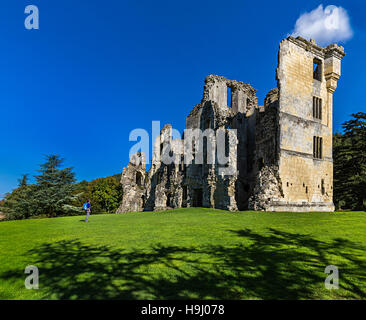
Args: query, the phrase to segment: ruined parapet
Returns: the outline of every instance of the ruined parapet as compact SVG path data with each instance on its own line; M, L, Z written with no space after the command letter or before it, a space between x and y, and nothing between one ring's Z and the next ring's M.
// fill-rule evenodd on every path
M202 113L204 108L208 103L215 107L216 114L223 114L226 118L230 117L234 117L239 113L245 117L249 117L253 115L257 107L258 101L256 95L256 90L249 84L240 81L230 80L224 77L215 75L210 75L205 78L205 83L203 97L200 104L195 106L187 117L186 126L188 128L198 128L202 127ZM228 100L228 94L231 95ZM225 122L228 119L224 119Z
M137 153L132 155L129 163L127 167L123 169L121 179L121 183L123 191L123 195L121 204L115 213L119 213L134 212L143 211L144 205L144 193L146 169L145 164L145 157L143 153Z
M206 77L205 82L203 97L201 102L202 106L206 101L212 101L217 103L218 108L223 108L227 107L227 82L226 84L227 79L221 76L211 75L210 75Z
M279 92L278 88L273 88L275 89L270 90L267 94L264 101L264 107L263 111L267 110L269 107L273 107L278 108Z
M239 112L245 114L249 116L253 113L255 108L257 104L256 91L251 85L240 81L226 79L225 77L214 75L210 75L206 77L205 82L203 97L201 103L201 105L208 101L216 102L219 109L223 109L228 107L228 98L229 98L232 113L235 114ZM228 92L231 92L231 97L228 96Z

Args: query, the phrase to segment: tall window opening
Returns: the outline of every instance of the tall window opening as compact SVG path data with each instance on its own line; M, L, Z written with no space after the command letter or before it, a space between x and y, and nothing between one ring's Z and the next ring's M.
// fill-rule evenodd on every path
M230 87L227 87L227 105L230 109L231 108L232 102L232 92Z
M203 194L202 189L194 189L193 192L193 207L202 207L203 201Z
M206 129L210 129L211 127L211 121L212 120L208 119L206 121L206 126L205 127Z
M180 167L180 171L183 172L185 171L184 156L181 157Z
M171 194L169 194L171 193L167 194L166 206L169 207L171 207Z
M321 60L315 58L313 61L313 77L315 80L322 81L322 64Z
M157 184L160 184L161 182L161 175L159 171L157 174Z
M258 161L258 170L260 171L264 166L264 159L263 158L259 158Z
M317 97L313 97L313 117L317 119L322 119L322 99Z
M138 186L142 186L143 184L143 177L141 173L139 172L137 172L136 175L136 183Z
M186 201L188 196L188 193L187 186L183 186L183 201Z
M313 157L317 159L322 159L322 144L323 140L322 137L313 136Z

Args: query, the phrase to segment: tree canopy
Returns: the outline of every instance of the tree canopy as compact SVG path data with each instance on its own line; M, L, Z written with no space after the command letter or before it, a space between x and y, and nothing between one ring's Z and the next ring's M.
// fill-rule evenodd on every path
M343 124L344 134L334 134L333 154L334 162L334 203L338 209L366 210L366 113L360 112L352 115L353 119L347 121Z
M6 196L4 206L6 215L8 219L19 219L42 215L50 217L53 217L79 211L81 210L71 204L78 198L79 194L74 194L75 186L75 175L71 168L61 168L64 161L59 155L46 155L44 163L40 165L39 174L35 176L36 184L28 185L28 175L23 175L19 180L19 187Z

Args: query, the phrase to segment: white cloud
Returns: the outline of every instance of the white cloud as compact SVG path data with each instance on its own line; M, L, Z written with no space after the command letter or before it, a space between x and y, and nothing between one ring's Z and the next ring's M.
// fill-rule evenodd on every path
M319 5L319 7L310 12L307 12L301 15L296 22L294 30L291 35L295 37L300 36L306 39L314 39L319 45L327 45L331 43L344 42L352 38L353 32L350 24L350 20L347 12L344 8L331 5L323 8L323 5Z

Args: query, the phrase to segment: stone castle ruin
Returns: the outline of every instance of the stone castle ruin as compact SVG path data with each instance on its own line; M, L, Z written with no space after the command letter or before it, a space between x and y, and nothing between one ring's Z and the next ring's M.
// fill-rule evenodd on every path
M290 36L279 44L278 65L276 72L277 88L273 89L267 94L263 106L258 106L256 91L251 85L213 75L206 77L202 101L192 109L186 120L186 129L200 129L213 134L213 140L218 139L218 133L223 131L226 141L224 153L229 161L223 165L216 158L214 163L205 160L217 157L207 146L209 139L196 140L191 138L173 139L172 129L171 125L165 125L155 143L151 168L146 172L144 155L136 153L122 173L123 199L118 212L165 210L170 208L197 207L215 208L233 211L240 210L290 211L334 211L333 198L332 119L333 97L341 72L341 60L345 55L343 47L333 44L324 48L319 46L313 41L308 41L300 37L294 38ZM185 148L193 148L193 158L187 162L184 153ZM164 156L173 159L170 164L163 160ZM228 104L228 94L231 94L231 105ZM225 174L225 170L233 169L229 174ZM203 156L203 163L196 160ZM237 131L233 136L231 128Z

